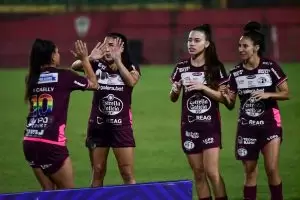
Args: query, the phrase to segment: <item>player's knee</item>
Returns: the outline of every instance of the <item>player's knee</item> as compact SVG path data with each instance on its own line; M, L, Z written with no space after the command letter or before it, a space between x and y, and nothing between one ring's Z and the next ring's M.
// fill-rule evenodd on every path
M256 179L257 175L257 169L255 168L245 168L245 176L247 180L251 180Z
M120 167L119 165L120 171L120 173L125 183L126 182L132 182L130 181L134 180L134 176L133 169L130 165L121 165Z
M196 181L202 181L206 179L206 174L204 168L193 168L193 170L194 176Z
M219 169L207 169L206 172L208 179L213 182L218 182L220 179L220 174L218 170Z
M98 175L97 176L97 177L101 178L105 178L104 177L106 173L106 166L102 164L94 164L93 167L94 174Z
M278 167L274 165L275 166L270 166L266 167L266 173L268 177L273 177L278 175L279 174L278 169Z

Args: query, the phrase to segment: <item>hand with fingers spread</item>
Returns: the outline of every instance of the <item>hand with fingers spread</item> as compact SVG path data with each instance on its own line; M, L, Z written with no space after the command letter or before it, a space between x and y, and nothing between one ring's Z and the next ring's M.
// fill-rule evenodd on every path
M74 53L77 55L78 59L83 60L88 58L88 51L86 43L82 42L81 40L77 40L75 43L75 49Z
M91 52L89 56L90 59L93 60L97 60L102 58L105 54L105 52L107 44L106 39L105 38L104 42L100 43L102 42L97 43L97 44Z
M253 97L256 101L260 101L261 100L270 98L270 97L269 93L266 93L262 91L258 91L251 93L251 97Z
M111 53L110 51L112 59L116 62L121 61L121 55L124 49L124 42L121 42L123 41L119 38L115 39L115 44L113 48L112 46Z
M201 83L194 81L186 81L185 85L186 87L186 91L191 91L195 90L202 91L204 89L205 85L202 83Z

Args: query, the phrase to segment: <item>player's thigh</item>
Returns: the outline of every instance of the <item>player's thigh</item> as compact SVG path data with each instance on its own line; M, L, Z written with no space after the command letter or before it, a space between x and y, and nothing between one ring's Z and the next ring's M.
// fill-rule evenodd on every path
M53 181L56 185L58 189L61 189L74 188L74 183L73 170L72 163L70 157L68 157L61 163L61 167L59 167L59 169L53 173L50 174L50 176Z
M202 152L200 153L190 154L186 154L188 161L189 164L192 170L196 173L198 172L199 173L204 173L204 167L203 158L203 154Z
M134 163L134 147L121 147L119 148L113 148L113 151L114 153L119 166L124 166L133 167Z
M219 147L215 147L213 148L205 149L203 152L203 160L205 171L209 174L214 174L219 172L219 165L220 149Z
M107 160L109 152L109 148L107 147L97 147L93 148L89 148L89 153L91 164L93 169L97 171L105 170L106 168Z
M55 190L55 185L53 181L46 175L44 173L42 169L38 167L31 168L33 169L33 172L38 181L43 189L44 190Z

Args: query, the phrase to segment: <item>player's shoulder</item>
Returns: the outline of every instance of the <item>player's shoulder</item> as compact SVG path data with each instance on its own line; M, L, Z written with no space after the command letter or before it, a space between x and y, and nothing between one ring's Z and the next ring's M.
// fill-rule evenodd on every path
M176 67L180 68L190 66L190 60L188 59L184 59L180 60L180 61L176 63Z
M267 58L261 58L262 60L261 61L261 65L264 67L278 67L279 65L274 60Z
M239 63L237 64L229 70L230 73L234 73L238 71L243 70L243 68L242 63Z

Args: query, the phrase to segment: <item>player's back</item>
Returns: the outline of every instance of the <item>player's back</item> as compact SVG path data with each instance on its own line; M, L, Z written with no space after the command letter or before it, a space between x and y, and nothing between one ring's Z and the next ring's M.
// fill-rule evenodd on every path
M25 135L24 140L38 141L48 143L56 144L61 145L65 145L66 138L64 133L65 125L66 127L68 105L69 101L70 92L72 91L68 83L72 76L73 72L69 71L70 70L59 69L52 67L48 67L42 69L38 82L34 86L30 92L30 111L27 118L27 125L25 131ZM79 81L77 84L81 84Z

